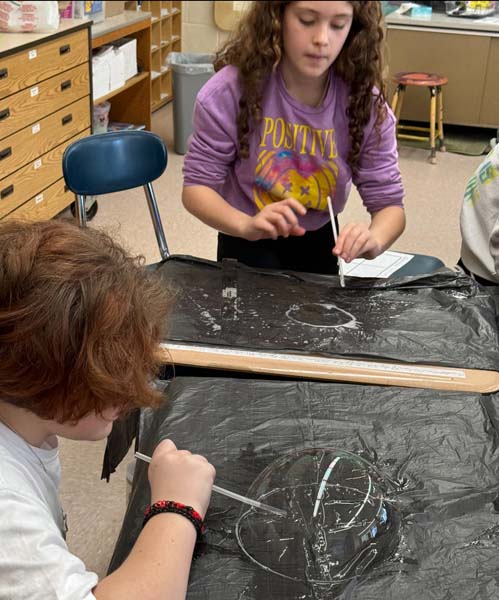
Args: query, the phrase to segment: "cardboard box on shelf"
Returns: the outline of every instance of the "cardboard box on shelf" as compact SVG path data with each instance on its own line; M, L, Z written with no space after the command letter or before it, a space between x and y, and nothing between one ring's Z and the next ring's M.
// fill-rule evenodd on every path
M123 54L124 60L124 75L126 81L138 73L137 62L137 40L134 38L122 38L113 43L115 47L120 49Z
M112 45L111 67L111 75L110 86L111 92L125 85L126 80L125 75L125 59L124 54L119 47L113 46Z
M92 59L92 77L93 97L94 101L110 92L110 64L106 59L95 55Z
M104 3L104 14L105 18L115 16L124 12L125 8L125 1L120 1L106 0Z
M94 101L102 96L119 88L125 84L125 64L124 55L119 47L109 46L101 46L94 54L92 60L93 96Z

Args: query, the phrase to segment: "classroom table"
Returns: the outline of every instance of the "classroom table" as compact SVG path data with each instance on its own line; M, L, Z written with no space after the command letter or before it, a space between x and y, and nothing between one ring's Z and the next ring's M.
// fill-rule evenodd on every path
M124 456L135 436L138 450L150 456L161 439L171 437L178 446L206 455L217 469L217 483L240 494L276 498L275 490L262 487L261 477L298 453L347 452L366 460L382 478L370 477L384 503L373 522L366 516L358 529L340 534L333 528L327 530L316 562L298 546L282 546L283 529L273 521L262 520L235 501L214 493L207 517L208 532L196 549L188 591L188 600L236 598L243 600L314 598L368 599L403 598L497 598L498 543L496 539L499 480L497 451L499 398L498 394L428 388L419 380L415 387L315 381L309 374L251 373L251 367L233 372L223 361L215 371L187 363L170 369L160 384L166 400L161 409L136 412L126 422L117 424L108 442L103 476L108 476ZM223 264L176 256L158 266L159 276L176 290L176 300L164 340L165 347L178 344L216 354L217 349L290 354L305 362L324 358L360 361L383 360L389 364L496 372L499 354L495 304L489 293L467 277L446 269L429 277L412 277L391 281L347 281L347 288L339 288L336 277L256 270L231 262ZM140 530L143 511L149 502L146 463L137 464L128 509L110 567L113 571L125 559ZM330 566L339 547L356 551L342 564L343 576ZM299 539L300 523L293 523L290 538ZM288 473L306 474L300 461ZM291 558L281 569L281 556ZM320 461L317 474L328 467ZM365 540L367 524L373 535ZM262 549L254 542L267 539Z
M448 269L426 276L369 280L346 277L346 287L339 287L339 277L253 269L230 260L218 263L185 257L174 257L157 266L156 271L165 283L175 287L175 306L170 317L163 345L163 360L177 364L262 373L373 383L488 392L499 389L499 346L493 297L466 275Z
M343 532L326 532L317 561L333 563L338 552L355 551L341 566L348 574L338 579L335 567L321 572L322 580L306 561L307 553L287 538L299 539L301 521L283 525L254 509L214 493L206 519L207 532L196 548L187 596L188 600L239 598L246 600L351 598L366 600L442 598L457 600L498 597L499 532L499 457L497 453L499 396L457 392L324 382L288 381L201 376L174 378L165 387L165 402L159 410L144 409L140 416L138 449L149 457L160 440L169 436L178 446L207 456L217 469L217 485L283 508L285 504L277 492L281 488L311 490L309 468L298 462L284 473L292 473L291 484L272 483L265 489L265 472L284 457L310 449L336 448L363 457L384 475L374 498L387 497L388 525L367 516ZM114 571L125 558L140 531L143 513L150 500L146 463L137 462L128 508L110 567ZM316 472L323 474L330 460L323 460ZM371 537L362 543L361 534L368 526Z

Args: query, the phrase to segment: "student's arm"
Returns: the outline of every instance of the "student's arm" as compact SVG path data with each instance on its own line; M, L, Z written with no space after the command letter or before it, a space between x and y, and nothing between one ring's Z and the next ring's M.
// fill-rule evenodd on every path
M150 518L137 540L130 554L123 564L109 576L100 581L93 591L96 600L115 600L119 598L140 598L140 600L185 600L192 555L196 539L196 531L193 525L186 517L173 513L161 513ZM164 440L155 450L149 469L149 479L151 487L151 503L161 500L173 500L193 507L204 517L208 507L215 471L205 458L185 451L178 451L171 440Z
M338 240L333 252L348 262L358 257L373 259L390 247L393 242L401 235L405 227L405 216L403 206L403 198L404 194L398 162L397 144L395 134L395 118L390 108L386 105L387 114L378 131L374 125L375 117L374 111L371 120L365 131L365 138L353 177L353 181L357 188L365 206L371 216L370 226L364 223L347 223L339 233Z
M240 94L237 70L233 67L225 67L211 78L198 94L193 113L193 129L183 167L184 183L182 198L185 208L192 214L208 225L226 234L253 241L266 238L276 239L278 236L303 235L305 230L298 225L297 215L304 215L307 211L300 203L292 199L280 201L266 206L254 216L250 216L230 205L216 190L221 190L238 158L238 145L237 118Z
M250 216L232 206L210 187L201 185L183 187L182 202L188 211L206 224L226 234L252 241L268 238L275 239L279 236L287 237L291 235L303 235L305 230L299 226L297 215L306 215L306 208L295 199L286 199L266 206L254 216Z
M188 578L196 537L196 532L193 526L186 518L176 514L167 513L153 516L144 528L126 561L113 573L99 582L93 593L97 600L114 600L118 598L139 598L143 600L185 600Z
M333 250L334 254L349 262L358 257L374 259L387 249L401 235L405 227L405 214L403 208L396 206L389 206L371 215L371 224L359 223L349 223L339 233L337 243Z

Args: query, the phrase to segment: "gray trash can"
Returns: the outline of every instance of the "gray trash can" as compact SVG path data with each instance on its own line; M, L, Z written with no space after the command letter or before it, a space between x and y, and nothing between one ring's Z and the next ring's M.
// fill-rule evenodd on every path
M174 148L176 153L184 155L187 151L187 143L192 130L192 119L195 100L200 89L214 73L213 62L215 54L185 53L171 52L168 56L168 62L171 66L173 73L173 114L174 136Z

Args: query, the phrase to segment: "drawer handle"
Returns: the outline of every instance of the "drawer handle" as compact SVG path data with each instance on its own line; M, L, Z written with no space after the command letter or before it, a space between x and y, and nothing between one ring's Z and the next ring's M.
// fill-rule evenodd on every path
M0 79L3 79L7 77L8 75L8 69L6 68L1 68L0 71Z
M69 53L71 48L70 49L70 44L65 44L60 47L59 50L60 55L63 55Z
M6 197L12 194L14 190L14 185L12 184L10 185L2 190L1 189L0 195L0 199L4 199Z
M69 123L73 120L73 118L72 114L71 114L64 116L62 119L62 125L65 125Z
M5 110L0 111L0 120L3 120L9 117L10 116L10 112L9 108L3 109Z
M0 160L2 160L8 157L12 154L12 149L11 147L7 147L0 151Z
M63 91L67 89L71 88L72 84L71 80L67 80L63 82L62 81L60 88L61 86L61 91Z

